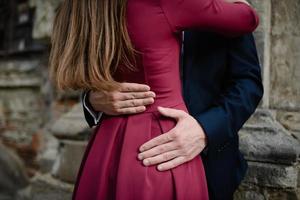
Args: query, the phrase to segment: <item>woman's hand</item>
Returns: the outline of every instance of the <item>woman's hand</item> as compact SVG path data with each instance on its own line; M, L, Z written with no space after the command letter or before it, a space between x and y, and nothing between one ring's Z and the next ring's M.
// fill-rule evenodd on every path
M121 83L120 86L121 86L119 90L109 92L103 91L91 91L88 97L90 103L95 111L103 112L106 114L111 115L134 114L144 112L146 109L146 105L154 104L155 93L151 91L149 86L140 84L130 83Z
M250 5L248 1L244 0L225 0L226 2L231 3L235 3L239 2L244 3L248 5Z

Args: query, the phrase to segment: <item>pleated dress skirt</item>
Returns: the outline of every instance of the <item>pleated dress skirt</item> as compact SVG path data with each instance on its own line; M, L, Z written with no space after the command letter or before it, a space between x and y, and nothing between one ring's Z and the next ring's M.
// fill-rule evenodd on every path
M165 133L174 127L176 122L172 119L161 116L157 111L151 111L139 114L118 116L111 116L103 115L101 121L90 140L81 165L75 186L73 197L74 200L208 200L208 195L207 186L204 168L200 156L196 157L192 160L173 169L161 172L156 169L157 165L147 167L137 158L140 146L151 139Z

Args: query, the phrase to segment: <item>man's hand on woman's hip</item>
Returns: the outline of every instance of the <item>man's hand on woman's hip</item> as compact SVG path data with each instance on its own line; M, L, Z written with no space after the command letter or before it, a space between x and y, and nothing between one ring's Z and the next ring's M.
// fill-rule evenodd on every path
M149 86L141 84L131 83L121 83L119 89L115 91L109 91L111 92L103 91L91 91L89 94L89 101L95 111L102 112L106 114L111 115L134 114L143 112L146 110L146 106L154 103L155 93L151 91Z
M145 166L156 165L158 170L163 171L171 169L176 167L193 159L197 156L203 151L207 144L207 138L202 128L198 122L191 116L187 113L183 111L169 108L163 108L159 107L159 112L163 115L167 117L174 118L177 122L176 126L172 130L157 137L147 142L140 147L140 152L142 152L138 154L138 159L142 160Z

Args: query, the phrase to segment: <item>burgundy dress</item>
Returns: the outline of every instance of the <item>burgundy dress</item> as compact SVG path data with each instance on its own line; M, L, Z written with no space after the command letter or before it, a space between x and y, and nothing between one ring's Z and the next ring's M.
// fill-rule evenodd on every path
M147 108L144 113L132 115L114 116L103 116L99 125L96 129L86 151L76 183L73 199L80 200L173 200L208 200L208 192L204 168L200 156L196 157L191 161L170 170L162 172L158 171L155 166L146 167L137 158L140 146L151 139L172 129L175 125L175 121L169 118L163 117L157 112L157 106L169 107L187 111L181 92L181 84L179 72L179 61L182 31L191 28L212 31L231 36L236 36L253 31L258 26L258 17L254 10L247 5L242 3L229 4L219 0L128 0L127 18L129 35L135 48L138 52L136 71L119 70L115 76L118 81L142 83L149 85L156 94L155 103Z

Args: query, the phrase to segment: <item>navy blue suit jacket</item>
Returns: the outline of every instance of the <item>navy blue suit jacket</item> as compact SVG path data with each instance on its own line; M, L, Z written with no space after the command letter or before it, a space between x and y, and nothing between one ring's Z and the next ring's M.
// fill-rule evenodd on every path
M238 132L243 125L255 110L263 95L263 89L261 75L261 71L254 39L252 34L230 39L210 33L185 32L184 52L182 60L184 68L182 68L183 92L187 106L191 115L200 123L208 138L208 150L206 154L202 154L202 159L205 166L209 190L211 199L231 199L234 192L245 175L247 164L239 150L239 145Z
M247 164L239 150L238 131L255 110L263 94L263 89L261 77L261 72L254 40L252 34L236 38L223 38L222 36L211 33L195 32L186 32L185 36L182 60L182 78L184 98L191 115L198 121L206 133L208 140L208 145L205 153L201 153L202 159L206 170L206 174L210 196L210 199L232 199L233 194L243 178L247 169ZM85 116L90 126L95 125L93 119L86 109L84 109Z

